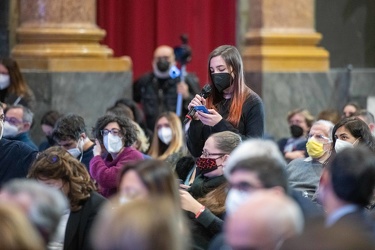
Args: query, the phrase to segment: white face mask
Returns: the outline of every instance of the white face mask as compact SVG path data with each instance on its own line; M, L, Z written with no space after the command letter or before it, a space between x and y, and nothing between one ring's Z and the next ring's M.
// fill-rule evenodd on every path
M9 87L10 83L10 79L9 75L4 74L0 74L0 90L2 90Z
M109 153L117 153L123 148L123 144L122 140L119 136L115 136L110 133L108 133L108 135L103 136L103 142L106 149Z
M358 140L358 138L352 145L352 143L346 141L340 140L342 139L337 139L335 143L335 149L336 153L338 153L345 149L346 148L354 148L353 144Z
M227 214L233 214L238 208L241 205L249 198L251 194L249 192L243 191L237 189L231 188L233 189L230 189L226 198L225 205Z
M169 145L170 141L171 143L172 137L172 132L171 128L167 127L163 127L158 130L158 136L159 138L164 144Z
M80 156L82 154L83 150L83 139L81 138L78 140L77 147L70 149L66 150L75 158L79 158L77 157ZM82 158L81 156L80 160L81 162L81 158Z
M18 127L15 126L10 124L8 121L5 121L3 127L3 136L6 137L12 137L16 136L19 132Z

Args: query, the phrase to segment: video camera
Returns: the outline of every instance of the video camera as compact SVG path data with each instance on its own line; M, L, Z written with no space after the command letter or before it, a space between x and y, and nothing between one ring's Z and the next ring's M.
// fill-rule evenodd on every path
M176 60L181 65L185 65L189 62L191 61L191 57L192 53L190 46L188 44L188 35L186 34L182 34L180 37L182 44L179 46L177 46L174 48L174 52Z

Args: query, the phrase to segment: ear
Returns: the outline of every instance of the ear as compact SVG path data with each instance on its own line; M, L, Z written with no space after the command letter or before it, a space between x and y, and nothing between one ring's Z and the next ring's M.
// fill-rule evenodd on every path
M23 122L22 130L25 131L26 131L30 130L31 127L31 123L27 122L25 122L24 124Z
M368 125L372 134L373 132L374 134L375 130L374 132L375 128L375 124L373 123L369 123Z
M273 193L282 196L280 195L285 195L285 191L283 187L279 186L274 186L276 187L269 188L268 190Z
M223 169L225 167L226 163L229 158L229 155L227 154L223 156L222 159L223 159L222 163Z
M86 132L84 132L80 134L80 138L81 137L84 139L88 138L87 137L85 133Z

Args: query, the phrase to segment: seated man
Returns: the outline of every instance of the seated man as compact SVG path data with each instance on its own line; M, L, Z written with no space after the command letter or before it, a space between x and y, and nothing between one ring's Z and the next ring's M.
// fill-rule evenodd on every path
M21 105L16 105L7 107L5 115L4 129L3 136L10 140L22 141L33 149L38 150L38 148L35 144L31 139L29 133L33 120L33 114L30 109Z
M226 241L232 249L278 249L285 240L301 233L303 229L303 216L297 204L289 197L276 194L273 190L259 190L254 192L248 200L237 209L236 213L230 215L225 224L225 233Z
M369 204L372 197L375 186L375 157L371 151L364 147L359 146L354 148L345 149L337 154L330 165L324 171L321 178L319 187L318 198L327 214L325 223L327 227L338 227L347 225L357 231L363 232L368 235L370 239L374 240L374 221L369 217L365 211L365 207Z
M8 140L2 137L2 135L4 124L4 116L3 107L0 102L0 186L4 183L11 179L18 178L24 178L27 176L28 170L35 158L37 154L37 150L34 150L22 142Z
M86 133L86 128L84 120L81 116L74 114L70 114L60 118L56 123L52 133L52 137L56 142L59 145L66 149L72 156L76 158L86 166L87 170L89 170L89 165L90 161L93 157L93 149L95 145L88 137Z
M332 140L331 136L334 125L331 121L319 120L313 124L309 132L306 146L309 157L302 159L296 159L290 162L286 167L287 172L289 176L289 185L296 190L301 192L302 195L311 199L313 196L318 186L321 174L324 168L327 164L330 158L332 150Z

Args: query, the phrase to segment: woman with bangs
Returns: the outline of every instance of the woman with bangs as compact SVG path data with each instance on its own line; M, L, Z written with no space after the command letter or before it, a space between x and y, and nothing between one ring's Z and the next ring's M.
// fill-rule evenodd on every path
M206 99L197 94L187 107L190 109L199 105L204 105L208 108L209 114L199 111L197 111L192 120L188 125L187 136L187 145L190 152L195 158L201 155L204 144L210 134L225 131L231 131L239 134L243 138L263 137L264 131L264 110L261 98L252 90L247 86L244 80L243 64L240 53L234 46L228 45L222 45L213 50L209 56L208 72L210 76L211 95Z
M89 236L93 222L101 206L105 202L105 198L96 192L96 187L85 166L72 156L64 149L60 147L54 146L40 153L30 168L27 178L32 178L49 186L60 190L67 198L69 202L70 208L61 218L59 224L52 241L48 245L48 249L75 249L79 250L84 249L93 249L89 242Z
M156 123L154 129L153 137L151 146L148 153L152 158L165 161L172 167L173 171L178 160L186 154L186 149L184 141L184 135L180 118L173 112L164 112L156 119Z

